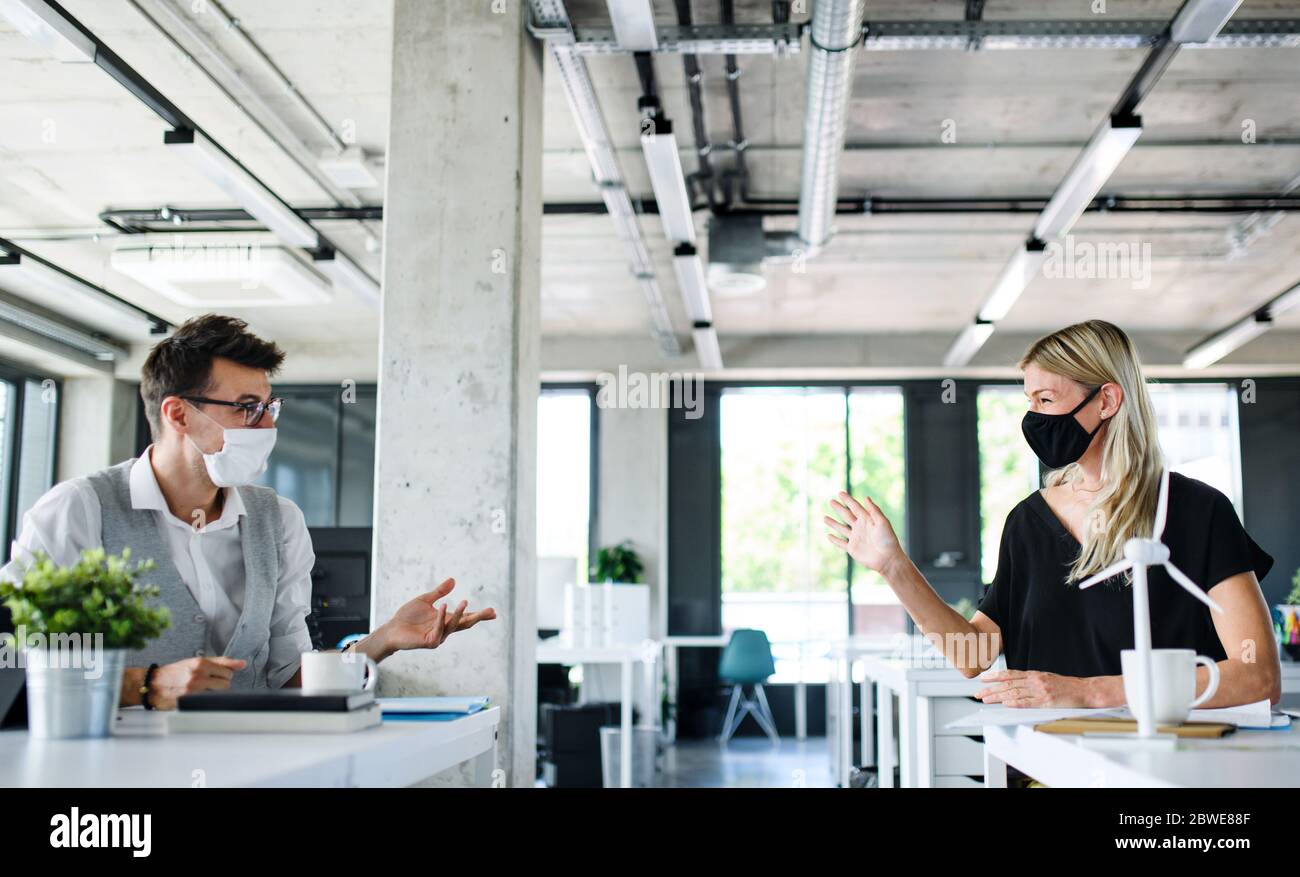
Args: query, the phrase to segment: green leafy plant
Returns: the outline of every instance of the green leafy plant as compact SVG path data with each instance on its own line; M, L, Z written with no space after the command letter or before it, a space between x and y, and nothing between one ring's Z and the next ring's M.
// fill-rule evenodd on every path
M27 633L48 636L59 634L102 634L104 649L140 649L170 625L170 613L166 607L150 607L146 601L159 595L159 588L138 583L136 577L155 568L152 560L130 566L128 548L119 556L110 556L101 548L84 550L77 563L60 567L43 553L36 554L27 568L21 583L0 582L0 601L10 610L15 627L24 626Z
M640 583L645 566L628 539L618 545L601 548L598 552L590 571L589 580L593 583L613 582L626 583Z
M1297 570L1292 580L1293 588L1284 602L1285 605L1300 605L1300 569Z

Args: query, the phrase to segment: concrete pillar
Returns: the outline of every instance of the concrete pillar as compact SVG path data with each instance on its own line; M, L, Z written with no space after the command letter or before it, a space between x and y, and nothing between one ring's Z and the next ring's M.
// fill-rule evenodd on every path
M509 786L532 786L535 767L535 469L538 384L542 115L541 48L525 29L527 3L431 3L426 0L395 0L379 377L372 618L382 623L402 604L450 575L458 579L454 598L497 608L499 619L453 637L439 650L403 652L383 664L380 687L384 695L484 694L503 710L497 761ZM468 776L440 779L457 785Z

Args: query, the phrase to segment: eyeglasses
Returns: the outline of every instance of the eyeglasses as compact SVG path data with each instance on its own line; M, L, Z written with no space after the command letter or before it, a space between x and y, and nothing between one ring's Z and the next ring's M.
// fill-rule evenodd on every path
M233 402L196 396L180 396L184 400L199 404L213 404L236 408L244 412L245 427L253 427L259 424L265 414L269 413L274 424L277 420L283 403L282 398L273 398L267 401L249 402Z

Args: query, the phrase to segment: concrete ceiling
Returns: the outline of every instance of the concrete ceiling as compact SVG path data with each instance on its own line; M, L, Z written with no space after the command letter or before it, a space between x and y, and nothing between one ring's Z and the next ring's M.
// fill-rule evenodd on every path
M1145 56L1141 50L986 51L859 52L840 187L841 197L1047 197ZM0 157L0 236L15 238L28 249L174 321L189 312L109 267L116 235L96 218L106 208L233 206L227 197L161 144L165 125L97 67L58 63L0 22ZM1032 213L979 216L904 215L840 216L832 245L801 274L788 265L768 268L766 290L747 297L714 299L715 324L723 339L751 345L776 336L908 335L949 338L970 320L1007 258L1033 225ZM1300 177L1300 48L1183 50L1142 108L1144 135L1103 191L1121 195L1274 194ZM1192 338L1219 328L1300 280L1300 217L1285 217L1243 251L1229 245L1245 214L1117 214L1088 214L1074 230L1078 241L1150 244L1150 281L1037 279L1003 322L1007 332L1030 334L1099 316L1141 332L1178 332ZM168 3L232 57L267 104L315 151L329 144L214 18L176 0L65 0L62 5L295 207L332 205L332 197L140 12L167 23L158 5ZM392 9L389 0L224 0L225 6L328 122L376 156L386 152ZM543 225L543 332L549 339L649 337L649 315L606 216L548 214ZM793 199L798 196L806 55L787 57L741 56L741 91L752 195ZM377 344L378 314L358 299L343 293L326 306L248 308L242 313L255 327L287 342L326 351L338 337L363 353ZM544 110L544 196L551 204L599 201L551 60L547 60ZM638 77L627 55L589 58L589 67L631 191L643 197L651 194L639 148ZM717 171L733 167L731 122L720 57L703 57L705 111ZM655 62L663 104L682 139L685 170L697 169L681 57L660 55ZM868 19L961 19L964 5L957 0L868 2ZM986 4L985 18L1090 18L1086 0L1043 0L1028 6L1007 0ZM689 334L657 217L641 219L675 326L684 340ZM320 227L376 277L381 263L357 222L323 222ZM1108 17L1168 20L1181 0L1109 0ZM1300 17L1300 0L1245 0L1236 18ZM575 26L608 26L605 0L569 0ZM738 22L769 22L771 4L763 0L738 0ZM693 0L696 23L717 23L718 2ZM676 24L674 2L654 0L659 24ZM208 60L183 33L173 36L203 64ZM1241 143L1244 121L1252 119L1259 142ZM791 216L769 217L769 230L793 228ZM1283 329L1300 330L1300 310L1281 319ZM381 190L358 193L365 203L380 203ZM956 132L955 144L940 140L945 125ZM1273 363L1279 347L1259 342ZM1251 363L1251 344L1235 356Z

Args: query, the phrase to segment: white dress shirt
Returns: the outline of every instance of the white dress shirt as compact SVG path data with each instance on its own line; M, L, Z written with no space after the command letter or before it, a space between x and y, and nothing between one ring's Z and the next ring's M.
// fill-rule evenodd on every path
M240 533L246 511L238 490L227 488L220 518L199 529L171 514L150 463L151 445L130 468L129 481L132 508L152 510L169 548L176 569L209 623L206 648L208 655L223 655L241 615L245 589L245 571ZM9 562L0 573L7 581L19 581L33 553L43 552L59 565L75 564L82 550L102 545L101 509L97 494L87 478L77 478L60 483L43 495L25 516ZM301 652L313 650L306 622L311 596L311 572L315 558L303 513L291 500L277 496L282 523L281 565L270 629L267 684L278 689L298 671Z

